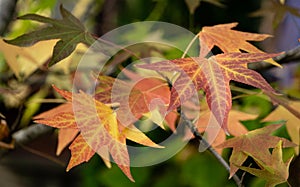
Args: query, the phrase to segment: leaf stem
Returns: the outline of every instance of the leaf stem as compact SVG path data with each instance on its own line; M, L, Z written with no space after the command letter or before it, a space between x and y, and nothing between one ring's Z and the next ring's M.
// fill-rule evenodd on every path
M230 167L227 162L223 159L221 155L219 155L213 147L203 138L201 134L189 119L181 112L181 116L183 120L182 122L184 126L185 124L193 134L195 137L195 138L199 140L200 144L204 145L210 153L214 154L213 155L222 165L228 172L229 174L230 172ZM238 187L243 187L242 181L235 173L232 178L234 180Z
M184 58L191 47L192 45L198 37L198 34L196 35L195 36L190 42L184 52L182 56L180 57L183 58Z

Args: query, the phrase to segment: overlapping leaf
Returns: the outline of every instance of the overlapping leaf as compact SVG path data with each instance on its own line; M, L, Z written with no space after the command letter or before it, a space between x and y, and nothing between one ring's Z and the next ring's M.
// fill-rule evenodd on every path
M294 143L299 144L300 142L300 119L297 117L284 107L280 105L265 118L264 121L269 121L286 120L286 127L291 139ZM295 101L290 103L290 107L295 110L299 110L300 106L300 102L297 102ZM295 147L296 153L297 154L299 154L299 147Z
M289 174L289 166L292 159L292 157L285 162L283 161L282 154L282 140L280 140L274 148L272 153L269 158L269 163L267 164L262 161L254 156L250 153L246 152L246 154L254 158L254 160L258 163L261 168L262 169L250 168L251 167L238 166L239 168L248 172L267 181L266 186L269 187L273 187L277 185L282 183L287 182L287 181Z
M61 128L58 133L58 142L56 151L56 155L60 155L60 154L75 138L79 132L77 128ZM56 115L57 115L64 112L71 113L73 112L72 105L71 103L64 103L66 104L59 105L59 106L45 112L34 117L34 119L41 119L54 118L52 117L57 118Z
M116 113L108 106L96 100L90 96L82 92L72 95L71 92L60 90L56 88L57 92L70 102L70 103L65 111L60 110L68 105L58 108L60 112L54 115L55 109L48 113L37 116L35 122L45 124L54 127L64 129L77 129L80 133L71 144L69 148L71 149L72 156L68 165L67 170L69 170L73 167L84 162L87 162L94 154L96 151L106 163L109 158L109 153L117 164L126 175L133 181L130 171L130 164L126 144L126 138L141 144L154 147L161 147L153 142L144 134L132 125L128 127L124 127L118 123Z
M249 132L243 135L229 139L223 143L216 147L221 148L233 148L232 153L230 159L230 176L231 178L238 169L237 165L238 166L242 166L242 165L249 155L257 160L266 164L267 165L272 165L272 160L270 159L271 155L270 156L269 148L274 148L280 140L282 143L282 147L292 147L296 145L286 139L269 135L274 131L282 126L282 124L277 124L275 125L271 125L258 129Z
M270 58L279 55L277 54L255 53L250 54L246 53L229 53L225 54L221 54L211 57L208 59L200 57L178 59L150 64L139 65L138 67L160 71L176 71L180 72L179 78L175 81L171 91L171 99L168 111L175 109L191 97L192 97L195 92L201 89L205 90L208 105L220 126L227 132L227 120L229 111L231 108L231 94L229 84L230 80L232 80L253 86L254 87L259 88L266 92L275 93L273 89L264 79L261 75L254 71L247 68L247 63L255 62Z
M20 48L21 47L14 46L7 44L1 39L0 40L0 51L3 55L6 60L6 61L16 76L17 78L21 78L21 74L20 76L21 71L21 67L19 64L18 59L19 57L23 57L27 59L31 62L35 64L37 63L36 59L24 49Z
M211 143L211 145L215 148L217 152L221 154L223 149L215 147L226 140L226 136L224 131L219 129L215 127L208 126L210 120L212 120L211 117L212 116L210 111L208 110L206 111L201 111L200 117L196 126L199 132L205 132L207 133L206 138L207 141ZM251 114L249 114L235 110L231 110L229 113L228 118L228 130L231 135L235 136L239 136L247 133L248 131L241 123L240 121L246 120L253 119L258 116Z
M143 115L151 111L157 107L162 110L158 112L164 117L166 113L166 107L169 103L170 90L167 84L164 80L156 78L148 78L142 79L134 85L130 83L117 79L105 76L101 76L98 78L99 82L95 96L96 99L104 103L109 103L113 102L115 103L120 103L117 112L118 116L118 120L125 126L132 123L136 121Z
M237 52L241 52L241 50L251 53L265 53L247 41L261 41L271 36L267 34L259 34L237 31L231 29L239 23L230 23L228 24L221 24L209 27L208 26L201 28L203 29L199 32L200 48L200 57L205 57L211 50L215 46L219 47L224 53ZM271 59L263 59L268 62L281 68L281 65Z
M90 45L95 41L92 36L88 33L82 23L68 11L61 6L60 11L62 16L62 20L54 19L34 14L29 14L19 17L19 19L26 20L32 20L48 24L48 26L39 30L28 33L20 36L15 39L11 40L6 40L7 43L20 46L27 46L32 45L39 41L45 40L56 39L60 39L55 45L53 50L52 57L48 65L50 66L55 64L68 56L75 50L77 44L82 43Z

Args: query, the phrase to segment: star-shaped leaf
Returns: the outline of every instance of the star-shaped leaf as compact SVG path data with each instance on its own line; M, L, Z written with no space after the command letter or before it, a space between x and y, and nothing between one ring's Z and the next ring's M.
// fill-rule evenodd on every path
M258 164L261 168L261 169L252 168L248 167L240 166L236 166L243 170L248 172L267 181L266 186L269 187L273 187L277 185L282 183L287 182L287 181L289 174L289 166L292 159L292 157L285 162L283 162L282 155L282 140L280 140L274 148L272 154L269 159L270 162L267 164L258 159L250 153L246 152L246 154L254 158L254 159Z
M230 80L232 80L253 86L254 87L259 88L266 92L275 93L273 89L264 79L260 74L247 68L247 63L255 62L270 58L279 55L277 54L255 53L229 53L225 54L221 54L213 56L208 59L200 57L178 59L150 64L138 65L138 67L160 71L175 71L180 72L180 75L173 85L171 92L171 99L168 111L173 110L192 97L195 92L201 89L205 90L208 105L220 126L227 132L227 120L229 111L231 108L231 94L229 84Z
M197 128L199 132L206 132L206 140L215 148L217 152L221 154L223 149L221 148L216 148L216 146L222 143L226 140L226 136L224 131L215 127L212 126L210 120L212 120L211 117L211 112L208 110L200 112L200 116L196 125ZM258 116L251 114L249 114L235 110L231 110L229 113L228 120L228 130L231 135L235 136L239 136L247 133L248 131L245 126L242 125L240 121L251 119L253 119Z
M70 148L72 155L66 171L79 164L89 161L96 151L103 159L105 163L109 166L107 163L110 154L115 162L129 179L133 181L130 171L130 167L129 157L126 144L126 138L128 139L144 145L153 147L162 148L153 142L144 134L132 125L124 127L117 121L117 115L112 108L96 100L92 97L82 92L74 94L70 92L64 91L54 87L59 94L69 101L69 104L60 107L57 114L53 114L56 109L37 116L35 122L45 124L54 127L64 129L78 129L79 134L71 144L69 148ZM70 106L64 111L60 110L66 106Z
M269 121L286 120L286 127L291 139L294 143L299 144L300 142L300 119L290 112L289 110L284 107L280 105L265 118L264 121ZM300 102L299 102L293 101L295 102L291 102L289 106L293 109L296 110L300 108ZM298 156L299 152L299 147L295 147L296 153Z
M113 102L115 103L120 103L117 112L118 116L118 120L125 126L134 122L138 120L143 115L152 111L156 108L160 108L159 114L165 117L166 111L166 107L169 103L170 90L167 83L163 80L158 78L144 78L139 81L134 85L129 82L124 81L119 79L115 79L111 77L103 76L98 77L98 85L96 91L95 98L100 101L105 103L109 103Z
M26 20L31 20L41 22L50 25L39 30L28 33L11 40L5 40L7 43L20 46L29 46L34 44L39 41L54 39L60 39L55 45L53 50L52 57L48 65L51 66L55 64L70 55L76 48L77 44L82 43L89 45L91 45L95 40L86 30L82 23L68 11L61 6L60 7L60 12L62 16L62 19L54 19L34 14L29 14L19 17L19 19Z
M230 164L230 176L231 178L238 169L237 165L238 166L242 166L242 165L249 155L257 160L264 163L268 165L272 165L272 160L270 160L270 156L269 148L274 148L280 140L282 143L282 147L292 147L297 145L286 139L270 135L271 133L282 126L282 124L277 124L275 125L271 125L258 129L249 132L243 135L229 139L216 147L219 148L233 148L232 153L229 160Z
M221 24L209 27L210 26L203 27L199 33L200 47L200 57L205 57L211 50L215 46L219 47L224 53L237 52L241 52L241 50L251 53L265 53L247 41L261 41L271 36L267 34L258 34L233 30L231 29L239 23L230 23L228 24ZM263 59L268 62L281 68L281 65L271 59Z

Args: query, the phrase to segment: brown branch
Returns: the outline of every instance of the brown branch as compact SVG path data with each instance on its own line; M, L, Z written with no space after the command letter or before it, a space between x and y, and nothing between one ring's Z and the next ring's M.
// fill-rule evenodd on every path
M299 63L300 61L300 46L298 46L293 49L286 51L283 54L273 58L273 60L277 62L282 65L285 64L297 62ZM263 71L272 68L276 67L275 66L269 63L261 62L263 63L259 63L251 64L250 68L259 71Z
M184 119L180 122L184 125L188 127L191 132L192 132L196 139L198 139L200 143L200 145L203 145L209 152L213 154L213 155L222 165L228 172L229 174L230 172L230 167L227 162L223 159L221 155L219 155L213 147L203 138L201 134L190 120L186 118L185 113L184 115L181 111L181 118ZM242 181L235 173L232 178L233 178L238 187L243 187Z
M300 112L295 109L289 105L289 103L285 100L279 96L277 96L271 93L267 93L267 91L265 94L270 97L271 101L275 102L277 104L281 105L285 108L291 113L295 116L300 119Z

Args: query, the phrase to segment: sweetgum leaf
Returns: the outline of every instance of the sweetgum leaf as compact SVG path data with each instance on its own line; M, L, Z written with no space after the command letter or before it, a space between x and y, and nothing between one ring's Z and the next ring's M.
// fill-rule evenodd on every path
M48 24L49 26L20 36L14 39L10 40L5 40L7 43L20 46L29 46L34 44L40 41L54 39L60 39L56 44L53 50L53 54L48 66L51 66L70 55L74 51L78 43L83 43L87 45L91 45L95 40L86 30L82 23L68 11L61 6L60 7L60 12L62 16L62 19L54 19L34 14L29 14L19 17L19 19L26 20L31 20L40 22Z
M264 121L271 121L286 120L286 127L287 131L291 138L292 142L299 144L300 140L300 119L292 113L286 108L280 105L265 118ZM289 106L293 109L297 111L299 111L300 106L300 102L298 101L293 101L289 103ZM299 152L299 147L295 147L296 153L298 156Z
M146 78L142 79L133 86L132 83L106 76L99 76L98 79L98 85L96 91L95 98L103 103L107 103L116 102L120 104L116 112L118 115L118 120L125 126L135 122L145 114L151 111L156 107L160 107L165 110L159 112L163 117L166 113L166 107L170 101L170 90L167 83L163 80L158 78ZM113 86L116 91L112 91ZM113 101L110 99L114 98ZM160 102L154 102L157 101L162 101Z
M87 144L85 140L82 136L83 135L79 134L72 143L69 148L70 148L71 152L71 157L68 165L66 171L68 171L75 166L76 166L84 162L88 162L92 157L95 153L95 151Z
M215 127L211 127L209 126L211 118L210 119L211 113L209 110L205 110L200 112L200 116L196 125L195 125L197 128L199 132L205 132L207 133L206 138L208 142L212 142L212 147L214 147L219 154L221 154L223 149L221 148L216 148L216 146L222 143L226 140L226 136L224 131L222 130L218 131L216 135L214 131L217 129ZM235 136L239 136L247 133L248 131L245 126L242 125L240 121L248 120L249 119L253 119L258 116L251 114L249 114L235 110L231 110L229 113L228 120L228 130L231 135Z
M232 102L229 84L230 80L232 80L253 86L254 87L259 88L266 92L272 93L276 93L274 89L270 86L260 74L247 68L247 63L257 62L266 59L279 55L280 54L252 53L226 53L213 56L208 59L201 57L184 58L167 61L164 61L151 64L138 65L138 67L160 71L175 71L180 72L180 76L176 80L173 85L171 92L171 98L168 110L171 111L175 109L190 98L192 97L196 90L204 89L208 105L220 126L228 133L227 124L228 114L231 108Z
M213 26L208 26L204 27L199 33L200 47L200 57L205 57L211 50L215 46L219 47L224 53L239 52L242 50L251 53L265 53L247 41L261 41L272 36L267 34L258 34L233 30L231 29L239 23L231 23L227 24L221 24ZM281 65L271 59L264 59L265 61L270 63L276 66L281 67Z
M78 129L67 128L63 128L59 130L58 135L58 142L56 151L56 155L60 155L63 150L75 139L79 132Z
M238 169L237 165L238 166L242 166L242 165L249 155L254 158L258 161L265 163L267 165L272 165L272 160L270 159L271 155L268 148L272 148L276 147L278 142L282 140L282 147L292 147L297 145L286 139L270 135L271 133L282 126L282 124L277 124L275 125L271 125L258 129L249 132L243 135L229 139L216 147L219 148L233 148L232 153L229 160L230 164L230 176L231 178Z
M283 161L282 156L282 140L280 140L274 148L272 153L269 157L269 163L267 164L262 161L258 159L250 153L245 153L248 155L254 158L254 159L258 164L261 168L261 169L252 168L248 167L240 166L236 166L243 170L248 172L267 181L266 186L269 187L273 187L277 185L282 183L287 182L287 181L289 174L289 166L293 157L292 157L285 162Z
M54 87L56 91L66 99L67 99L69 103L60 106L35 117L35 122L62 129L71 129L71 135L77 131L79 133L73 141L71 136L67 141L72 141L72 142L69 148L72 155L67 168L67 171L73 167L87 161L96 153L100 155L108 167L110 167L109 158L109 153L116 163L124 173L130 180L135 181L131 175L129 157L126 144L126 138L144 145L158 148L162 148L162 146L157 145L147 137L147 136L132 125L124 127L117 119L117 114L108 106L88 95L82 92L74 94Z

